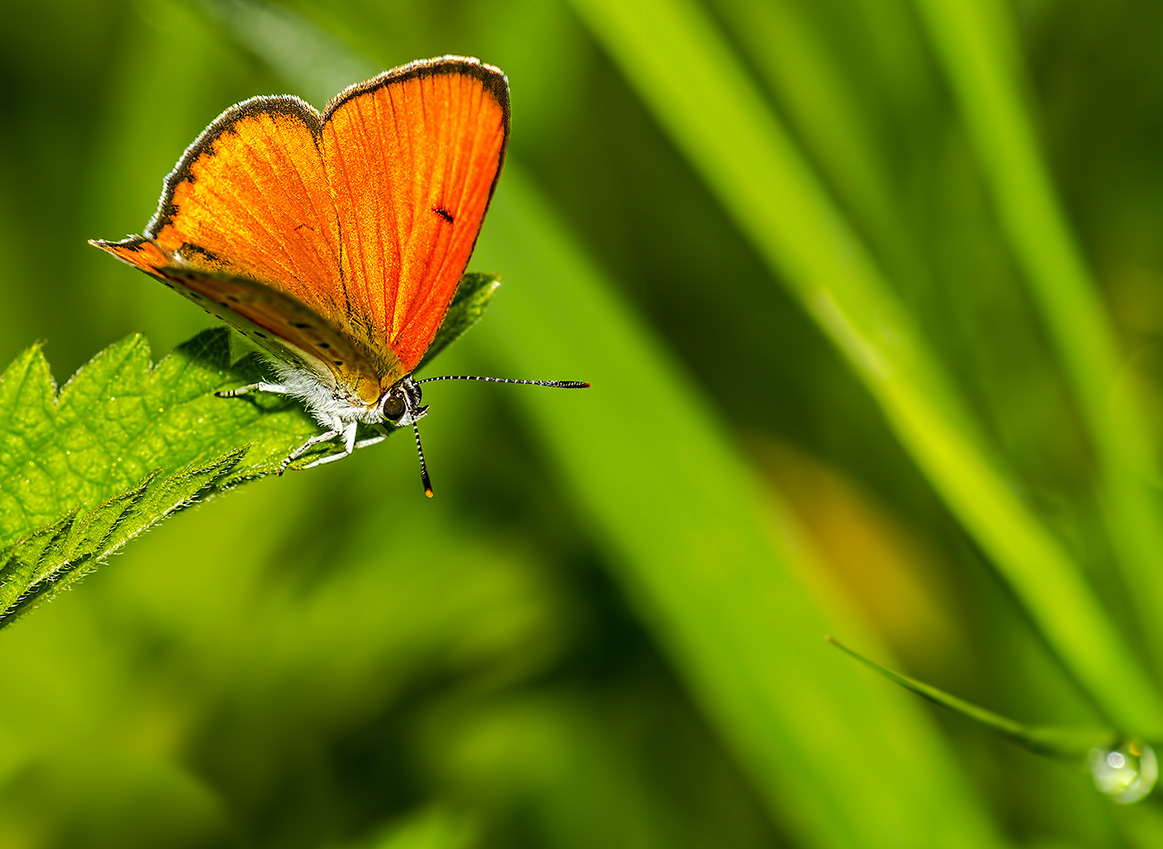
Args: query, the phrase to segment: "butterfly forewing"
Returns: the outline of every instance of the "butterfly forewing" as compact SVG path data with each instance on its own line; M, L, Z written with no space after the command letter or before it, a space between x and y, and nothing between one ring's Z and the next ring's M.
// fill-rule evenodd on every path
M164 256L151 241L140 239L115 243L99 242L93 243L154 277L241 332L277 359L288 360L307 369L338 395L348 397L354 403L372 406L381 393L382 377L396 364L382 361L377 353L354 342L341 330L292 296L256 281L219 272L209 272L187 267L168 267Z
M341 93L326 110L323 133L324 162L334 191L342 244L340 264L352 300L374 324L374 332L386 339L408 373L416 367L439 327L475 244L502 162L508 129L508 94L501 72L481 65L421 64L386 74Z
M344 307L341 290L337 290L338 236L334 208L318 147L319 114L313 107L293 97L259 97L237 105L218 118L188 150L169 177L157 215L146 232L176 263L248 277L287 292L319 311L338 311Z
M278 357L280 339L298 360L303 351L333 376L329 382L365 397L369 369L377 372L379 395L416 368L435 336L473 249L503 160L509 121L507 80L499 70L467 58L444 57L403 66L341 92L322 113L295 97L257 97L232 107L215 120L187 150L166 180L158 210L142 237L95 244L183 292L261 342L263 333L279 337L267 348Z

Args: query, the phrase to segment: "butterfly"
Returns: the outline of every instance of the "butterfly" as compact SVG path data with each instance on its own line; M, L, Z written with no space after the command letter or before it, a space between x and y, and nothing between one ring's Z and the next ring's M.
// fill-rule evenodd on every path
M413 426L426 496L433 495L416 424L427 412L419 385L430 380L469 379L570 388L588 388L585 382L454 376L415 379L412 375L435 338L466 269L502 167L510 125L509 81L500 70L470 57L446 56L401 66L339 92L321 112L295 96L260 96L229 107L189 146L165 181L158 207L141 236L90 242L169 286L249 337L265 354L277 378L218 393L223 398L258 392L278 393L301 400L323 429L288 454L278 474L316 445L339 439L340 451L318 458L303 468L330 463L385 438L393 427ZM358 440L360 424L377 433Z

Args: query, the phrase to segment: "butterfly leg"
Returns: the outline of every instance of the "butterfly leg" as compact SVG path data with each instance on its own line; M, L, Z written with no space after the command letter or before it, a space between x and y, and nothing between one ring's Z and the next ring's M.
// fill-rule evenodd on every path
M314 445L331 440L345 432L336 429L314 435L306 440L290 453L281 463L278 472L280 476L285 472L290 463L308 451ZM348 448L345 452L335 455L336 458L344 456L352 450ZM322 461L316 461L303 468L308 468L317 465ZM354 427L352 427L352 434L354 437Z
M365 438L354 443L353 449L356 450L376 444L387 438L389 431L386 427L381 426L377 426L377 430L379 430L381 435Z
M383 434L355 441L356 424L349 424L343 434L345 438L343 451L321 458L307 465L304 469L311 468L334 462L347 456L355 450L379 443L387 437L387 430L382 428Z
M329 463L350 455L356 446L356 434L358 426L357 422L352 421L343 424L343 429L321 434L308 440L291 454L284 462L284 466L303 453L312 445L320 442L327 441L341 435L343 439L343 451L315 460L302 468L306 469L311 468Z
M268 392L280 394L288 394L288 390L285 386L263 382L259 382L230 390L219 391L214 394L218 397L225 398L236 397L255 392Z

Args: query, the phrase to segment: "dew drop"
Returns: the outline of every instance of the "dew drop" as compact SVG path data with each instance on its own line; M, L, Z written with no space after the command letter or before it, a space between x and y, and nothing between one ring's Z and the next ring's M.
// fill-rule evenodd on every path
M1094 748L1089 755L1089 768L1097 789L1119 803L1126 804L1137 802L1151 792L1158 778L1158 763L1155 753L1149 745L1136 741L1124 741L1112 748Z

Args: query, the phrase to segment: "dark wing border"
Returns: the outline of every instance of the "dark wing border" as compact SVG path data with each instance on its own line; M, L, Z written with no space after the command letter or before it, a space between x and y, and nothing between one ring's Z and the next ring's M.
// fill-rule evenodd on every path
M242 120L263 114L276 115L289 115L300 119L310 131L317 146L321 137L322 117L318 110L302 99L292 95L269 95L254 97L231 106L212 121L186 149L172 170L164 179L162 192L157 209L144 230L144 236L153 240L171 222L176 211L172 200L177 186L184 182L196 179L191 171L192 164L203 156L220 136L232 131L233 125Z

